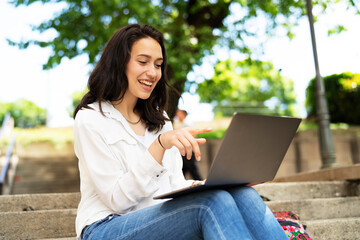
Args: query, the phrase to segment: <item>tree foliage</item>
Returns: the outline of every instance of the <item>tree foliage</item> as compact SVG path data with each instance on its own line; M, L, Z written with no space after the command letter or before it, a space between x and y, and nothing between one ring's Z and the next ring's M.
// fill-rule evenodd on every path
M212 49L215 44L221 44L251 55L251 50L248 46L248 39L257 36L258 32L256 20L258 16L265 16L267 21L265 32L269 33L277 26L283 26L288 32L288 37L293 36L291 29L297 23L297 19L305 14L305 1L291 0L278 1L274 0L266 1L250 0L246 1L240 0L219 0L215 1L201 0L133 0L129 1L117 0L14 0L10 2L16 6L23 5L27 6L35 2L50 3L66 2L66 7L53 18L34 27L34 31L45 32L51 29L59 34L53 39L46 41L32 39L17 43L9 40L9 43L25 48L31 44L52 48L53 52L43 69L51 69L60 63L62 58L66 57L70 59L82 54L88 55L90 64L96 63L104 46L112 34L120 27L130 23L136 23L150 24L162 31L165 36L169 58L169 65L167 71L172 84L179 92L183 92L187 75L194 64L199 64L204 56L212 53ZM169 115L173 117L179 96L171 92ZM317 4L325 9L328 4L338 0L315 0ZM237 11L229 18L232 6L238 6Z
M71 107L68 108L68 112L71 117L73 117L73 114L75 109L78 105L80 102L82 98L88 91L88 89L87 88L82 91L77 91L72 94L72 103Z
M46 110L39 107L34 103L25 99L21 99L11 103L0 103L0 123L2 123L6 114L6 113L10 113L11 117L14 119L15 127L28 128L45 125L46 123Z
M242 61L234 61L229 59L227 60L218 62L215 67L215 72L213 77L209 80L204 81L199 84L197 91L201 101L214 104L215 108L222 112L227 113L226 109L230 110L227 114L231 114L235 111L266 113L290 115L295 115L294 105L296 102L296 95L293 86L293 82L289 79L281 76L280 71L274 68L271 62L254 61L249 59ZM266 107L268 102L272 107Z
M331 123L346 123L360 125L360 74L345 72L345 73L329 75L330 76L323 77L324 85L326 92L326 96L330 118ZM309 84L306 90L306 105L309 119L310 118L316 117L316 102L315 79L312 79Z

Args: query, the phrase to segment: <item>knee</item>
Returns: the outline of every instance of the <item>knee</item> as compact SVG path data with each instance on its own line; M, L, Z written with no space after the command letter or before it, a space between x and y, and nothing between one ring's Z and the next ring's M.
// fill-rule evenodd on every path
M251 187L242 187L240 188L236 188L229 191L234 198L238 201L247 202L251 204L255 203L256 202L263 202L263 201L257 191Z
M231 190L231 192L236 194L237 196L242 197L249 199L255 199L260 198L259 194L257 192L254 188L250 187L239 187L241 188L236 188Z
M223 190L210 190L212 191L208 191L204 194L206 194L205 198L207 199L207 204L212 208L215 206L221 206L221 208L225 207L236 206L236 204L234 200L232 195L227 191Z
M259 211L264 212L266 208L266 205L256 190L250 187L242 187L240 188L236 188L231 190L230 192L237 204L240 209L256 209Z

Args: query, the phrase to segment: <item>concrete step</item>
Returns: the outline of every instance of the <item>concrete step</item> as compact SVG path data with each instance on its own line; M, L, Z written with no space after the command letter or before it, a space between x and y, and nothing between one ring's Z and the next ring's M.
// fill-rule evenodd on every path
M27 180L15 181L12 190L12 194L21 194L44 193L57 193L76 192L80 191L80 179L75 177L65 177L63 178L59 178L55 180L44 180L46 179L40 180L41 179L35 180Z
M254 187L259 193L259 194L272 201L281 200L296 200L320 198L332 198L348 196L353 196L352 188L353 184L345 181L339 181L335 182L312 182L290 183L267 183L254 186ZM41 194L24 194L16 195L0 196L0 211L4 211L4 209L15 209L13 211L21 211L24 209L45 210L52 209L60 209L56 206L70 206L70 208L75 208L80 200L80 193L73 191L74 192L57 194L53 193ZM42 199L46 199L43 202Z
M325 198L329 198L351 196L357 196L357 184L353 182L343 181L325 181L321 182L317 182L294 182L276 183L272 182L256 185L252 187L262 196L270 201L281 200L297 200L304 199Z
M17 168L17 172L25 178L30 178L40 176L44 176L47 178L51 178L54 176L61 177L61 174L78 175L78 160L73 157L68 158L20 158L19 163Z
M322 198L316 199L294 200L283 200L267 202L266 203L272 211L292 211L298 215L301 220L309 220L326 219L343 218L360 217L360 197L346 197L342 198Z
M78 238L74 237L67 237L65 238L50 238L38 239L41 240L75 240Z
M0 239L33 239L54 238L75 237L75 227L76 209L63 209L61 210L47 210L24 212L6 212L0 213Z
M41 240L75 240L78 238L74 237L67 237L65 238L50 238L38 239Z
M346 217L360 217L360 197L348 197L342 198L324 198L316 199L294 200L282 200L266 202L272 211L284 211L291 210L298 214L303 220L312 219L320 219ZM62 209L77 208L80 198L80 193L64 193L62 194L34 194L16 195L0 196L0 212L34 211L41 210Z
M75 240L75 234L74 223L76 215L76 209L64 209L60 210L47 210L27 212L0 213L0 226L8 226L0 228L0 239L60 239ZM348 218L321 219L315 220L300 220L307 227L306 230L314 240L343 239L360 239L360 230L359 232L360 217L352 217Z
M306 230L310 236L314 240L328 240L332 239L345 240L356 240L360 239L360 218L359 217L355 218L344 218L334 219L310 220L302 222L307 226Z
M45 210L66 209L77 208L78 204L80 200L80 195L79 191L74 193L61 193L39 194L32 194L10 195L6 195L0 196L0 212L11 212L32 211Z
M63 162L65 163L57 162L53 163L44 161L45 162L41 162L22 164L17 168L17 173L19 176L20 174L23 179L28 179L39 178L52 180L60 177L61 178L63 174L70 175L74 175L72 176L78 175L77 163L73 163Z

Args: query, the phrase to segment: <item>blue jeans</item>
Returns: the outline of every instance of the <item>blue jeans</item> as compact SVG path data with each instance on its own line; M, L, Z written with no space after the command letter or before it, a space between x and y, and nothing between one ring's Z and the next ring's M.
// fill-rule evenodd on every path
M189 240L203 239L216 240L225 239L229 240L238 239L244 240L248 239L287 240L285 233L269 209L255 190L249 187L242 187L225 190L211 190L185 196L139 210L123 215L111 215L103 219L92 224L83 230L82 240L94 239L125 240L166 240L170 239L179 240Z

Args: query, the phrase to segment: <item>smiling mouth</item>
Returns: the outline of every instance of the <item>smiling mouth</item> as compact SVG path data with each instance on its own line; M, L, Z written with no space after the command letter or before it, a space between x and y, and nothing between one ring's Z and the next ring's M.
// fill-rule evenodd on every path
M152 87L153 83L152 81L144 80L139 80L140 83L145 85L149 87Z

